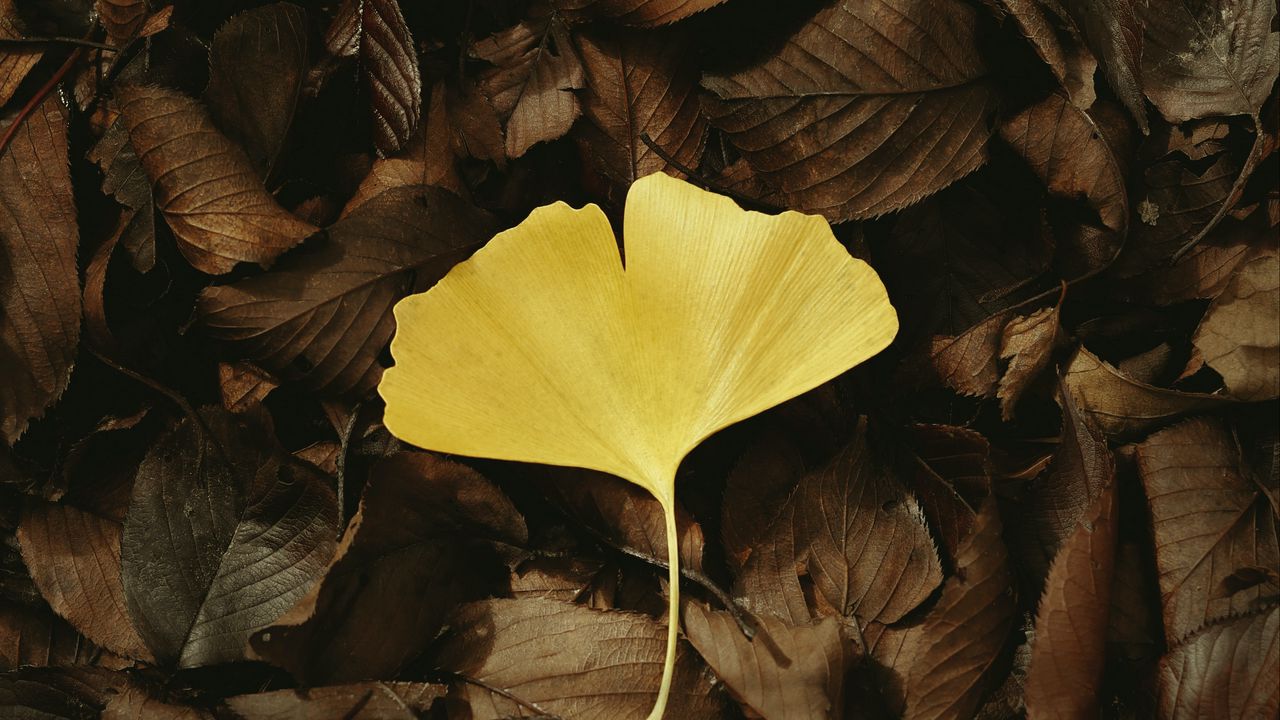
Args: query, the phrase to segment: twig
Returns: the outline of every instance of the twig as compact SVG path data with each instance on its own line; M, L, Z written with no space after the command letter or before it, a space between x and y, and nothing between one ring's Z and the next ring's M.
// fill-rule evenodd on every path
M117 52L119 48L113 45L80 38L58 36L46 37L0 38L0 48L9 45L67 45L79 47L97 49L110 52Z
M32 97L22 108L9 126L0 137L0 156L4 153L19 128L52 91L67 75L85 52L85 48L76 48L68 56L62 65L54 74Z

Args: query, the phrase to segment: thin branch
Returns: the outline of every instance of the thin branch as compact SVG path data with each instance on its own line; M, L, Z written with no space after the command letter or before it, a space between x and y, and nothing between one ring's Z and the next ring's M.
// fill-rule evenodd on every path
M0 138L0 156L4 153L19 128L42 103L45 99L69 73L85 52L85 48L76 48L68 56L64 62L48 81L26 103Z
M85 39L59 36L43 37L35 37L13 38L0 38L0 49L9 46L42 45L65 45L86 48L97 49L109 52L116 52L120 49L113 45Z

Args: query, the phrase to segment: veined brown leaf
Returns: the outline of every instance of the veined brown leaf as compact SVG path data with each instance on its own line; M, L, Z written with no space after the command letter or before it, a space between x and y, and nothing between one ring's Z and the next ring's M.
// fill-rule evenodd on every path
M1160 662L1158 672L1158 705L1160 717L1181 720L1186 718L1271 718L1280 713L1280 686L1274 680L1280 673L1280 608L1274 606L1268 611L1215 624L1194 635L1168 653Z
M821 214L833 221L872 217L910 205L973 171L985 161L993 96L981 81L987 69L975 50L976 11L954 0L845 0L820 11L776 52L752 67L725 75L707 75L702 82L717 98L709 107L712 123L721 128L766 185L780 192L788 207Z
M305 685L394 676L404 663L424 651L458 603L484 596L485 579L505 575L505 569L485 548L485 539L521 545L528 541L524 520L499 489L470 468L415 451L394 456L375 465L358 510L321 579L312 590L274 624L253 635L250 642L255 655L285 668ZM491 560L489 578L483 570L486 557Z
M854 616L863 622L893 623L922 602L942 581L940 561L919 505L890 469L872 454L863 420L851 441L828 465L803 477L771 529L763 535L740 575L734 591L743 604L757 614L772 614L797 626L815 616ZM808 609L799 579L804 575L811 583L817 608Z
M423 186L394 188L367 202L328 230L326 239L318 248L294 255L272 272L204 291L198 303L200 317L213 336L228 341L276 375L336 394L367 391L377 383L383 369L378 357L395 332L391 306L405 294L431 285L455 264L490 237L496 225L489 215L446 191Z
M96 0L95 5L98 15L110 41L117 46L122 46L137 36L145 21L148 13L147 0Z
M0 436L10 446L22 436L31 420L40 416L66 389L79 345L80 333L81 295L76 255L79 236L72 193L67 140L67 116L56 94L45 100L19 128L0 158L0 377Z
M284 210L265 189L244 152L217 131L205 110L195 100L160 87L124 86L116 91L130 140L144 170L153 182L157 203L177 238L180 251L195 268L214 275L231 271L238 262L253 262L264 266L317 230Z
M1192 339L1205 362L1222 376L1227 392L1239 399L1251 401L1269 400L1280 396L1280 325L1277 321L1277 310L1280 306L1280 257L1273 248L1262 252L1238 265L1222 291L1211 303Z
M215 34L210 50L210 80L204 96L214 120L226 135L243 149L260 177L265 179L269 174L292 122L306 73L308 58L307 16L304 10L293 4L281 2L239 13Z
M125 598L135 625L158 661L186 668L242 659L250 634L274 621L308 590L334 551L337 519L336 499L321 473L273 448L259 445L260 439L219 408L188 419L155 444L139 466L122 538L122 573Z
M24 666L60 667L90 665L101 651L63 620L46 607L29 607L0 599L0 673ZM9 708L3 699L3 689L0 685L0 707Z
M1096 717L1099 711L1101 685L1106 662L1106 644L1118 529L1117 494L1114 482L1101 490L1086 514L1065 539L1051 565L1037 612L1030 668L1025 689L1028 719Z
M650 27L677 22L725 2L725 0L557 0L557 8L572 16L580 16L586 19L610 19L624 24L641 27Z
M478 87L489 99L505 125L505 145L508 158L520 157L534 144L559 138L566 133L581 113L581 106L575 91L585 88L585 73L563 21L555 12L535 17L475 43L470 50L473 56L495 66L477 77Z
M1053 351L1060 339L1062 331L1059 319L1060 305L1038 310L1026 316L1018 316L1009 321L1002 330L999 357L1009 362L1000 380L997 394L1001 407L1002 417L1006 420L1011 419L1018 401L1027 388L1048 365Z
M584 720L641 720L647 717L662 674L666 629L646 615L622 611L601 611L555 600L533 599L493 599L462 606L449 623L456 633L446 639L434 658L436 665L502 690L509 695L500 695L468 683L455 688L456 695L469 706L473 717L505 717L535 708L541 713ZM720 716L722 702L711 686L709 674L686 644L680 643L667 711L668 717L695 720L711 720Z
M351 720L417 720L429 712L436 700L444 696L446 689L443 685L415 682L368 682L362 683L282 690L235 696L227 699L226 704L237 716L247 720L289 720L302 717L339 717Z
M44 48L6 48L0 55L0 107L7 104L32 68L39 62L44 53ZM26 34L18 24L15 4L15 0L0 0L0 39L15 40L24 38Z
M815 720L844 717L844 677L849 657L838 619L829 616L805 625L793 626L771 616L754 617L755 638L747 638L729 613L710 609L695 602L685 604L682 611L686 633L691 643L735 696L764 720L784 720L788 718L805 718Z
M422 109L422 83L414 41L396 0L346 0L338 9L324 39L325 46L330 55L340 58L357 57L369 99L373 123L375 146L381 154L392 154L408 142L419 123Z
M576 44L584 66L586 91L582 95L583 110L588 122L580 125L582 141L602 174L625 186L643 176L658 171L680 176L678 167L691 168L698 166L706 134L706 122L699 109L697 68L690 63L692 46L690 34L677 29L644 32L588 32L576 36ZM674 161L673 165L645 142L646 137Z
M956 555L957 573L946 580L940 598L921 623L912 626L885 629L870 651L874 659L885 669L882 688L892 708L911 720L968 717L977 709L989 673L1005 645L1015 621L1015 598L1010 586L1012 580L995 498L988 498L977 513L972 534L963 541Z
M1257 609L1257 604L1280 594L1280 587L1273 576L1242 588L1233 586L1230 580L1239 569L1252 567L1273 568L1280 562L1275 515L1262 489L1242 473L1239 445L1220 421L1199 418L1188 421L1154 434L1137 446L1138 469L1150 503L1166 635L1172 645L1210 622Z
M1145 133L1148 127L1146 108L1143 102L1143 24L1138 16L1147 4L1141 0L1078 0L1058 5L1079 28L1087 44L1097 58L1108 83Z

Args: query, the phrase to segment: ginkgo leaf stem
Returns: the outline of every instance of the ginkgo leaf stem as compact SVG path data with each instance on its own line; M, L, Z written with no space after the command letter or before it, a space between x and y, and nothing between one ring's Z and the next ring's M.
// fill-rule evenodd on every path
M674 669L679 627L679 588L680 572L679 543L676 524L676 517L673 500L660 498L665 520L668 554L668 584L669 605L667 642L661 683L656 701L647 720L662 720L667 705Z

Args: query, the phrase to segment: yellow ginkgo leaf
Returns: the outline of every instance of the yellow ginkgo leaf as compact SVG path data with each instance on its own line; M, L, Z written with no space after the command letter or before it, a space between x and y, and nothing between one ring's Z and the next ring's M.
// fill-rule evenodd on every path
M385 424L396 437L427 449L470 456L588 468L618 475L647 489L665 508L670 562L670 605L667 658L652 718L661 718L670 684L678 625L678 575L673 493L676 470L687 453L713 433L826 382L884 349L897 333L897 319L880 279L867 264L848 255L823 218L788 212L773 216L743 210L730 200L660 173L635 181L628 194L624 218L625 266L606 216L593 204L577 211L562 203L539 208L517 227L500 234L431 289L396 305L397 332L391 348L396 364L384 374L379 390L386 403Z

